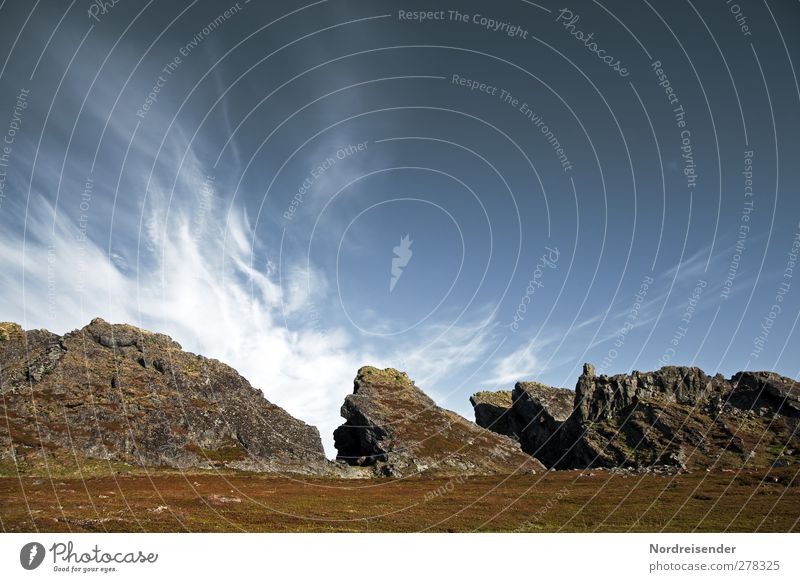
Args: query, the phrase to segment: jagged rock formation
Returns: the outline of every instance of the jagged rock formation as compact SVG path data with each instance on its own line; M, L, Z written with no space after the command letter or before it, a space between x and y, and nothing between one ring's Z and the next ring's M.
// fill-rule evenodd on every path
M731 381L737 388L731 399L737 408L745 410L754 410L763 416L768 415L771 411L795 418L800 417L800 386L794 381L771 372L739 372L732 377Z
M512 417L509 413L512 403L512 395L511 391L483 391L477 393L470 397L470 401L474 408L476 421L479 426L489 429L496 433L509 436L517 440L518 438L515 431L510 423Z
M510 439L482 428L453 412L440 408L412 382L406 374L393 369L380 370L372 367L360 368L354 383L354 393L347 396L340 412L347 422L334 431L335 445L338 451L337 459L351 465L371 468L375 475L407 476L422 472L430 474L466 474L477 475L511 473L518 471L531 472L545 469L539 462L522 452L517 444Z
M558 447L552 437L573 412L574 391L561 388L554 388L535 382L518 382L512 391L480 392L472 396L470 400L475 410L477 424L500 434L506 435L519 442L524 452L532 455L547 465L553 465L552 455L558 454Z
M167 336L148 332L129 325L113 325L98 318L82 329L60 336L44 330L24 331L14 323L0 323L0 418L0 462L19 470L45 462L57 465L59 460L92 459L155 467L190 468L224 467L248 470L315 473L332 471L333 463L326 461L318 430L296 419L267 400L236 371L221 362L182 351L182 347Z
M575 389L577 418L583 422L598 422L612 419L618 411L624 409L639 400L660 400L671 403L690 404L703 399L710 393L719 391L724 388L725 380L721 375L711 378L698 368L677 367L671 366L661 368L660 371L643 373L635 371L629 375L597 376L593 365L586 363Z
M554 388L535 382L517 382L512 394L513 408L511 415L511 423L522 445L524 451L539 458L545 464L554 465L552 457L558 453L557 442L550 437L559 432L562 425L570 417L573 408L574 392L563 388Z
M188 353L167 336L96 319L82 329L60 336L45 330L24 331L15 323L0 324L0 473L22 473L44 467L48 472L68 464L85 468L94 463L113 469L119 467L219 468L348 476L364 474L402 476L424 473L443 475L488 475L558 468L670 466L689 469L781 466L800 463L800 387L795 381L769 372L741 372L728 379L688 367L665 367L657 371L605 376L586 363L574 391L519 381L512 392L482 392L471 397L478 425L436 405L405 374L392 369L361 368L340 412L347 422L334 432L339 464L326 461L318 431L269 402L233 369L215 360Z
M533 383L518 382L511 396L511 403L505 412L496 410L494 414L507 417L506 425L495 423L520 441L522 448L550 467L557 468L673 466L683 468L766 466L799 462L800 386L791 379L767 372L740 372L728 380L719 375L711 377L698 368L668 366L654 372L598 376L592 364L586 364L574 392ZM477 415L477 422L485 427L485 414Z

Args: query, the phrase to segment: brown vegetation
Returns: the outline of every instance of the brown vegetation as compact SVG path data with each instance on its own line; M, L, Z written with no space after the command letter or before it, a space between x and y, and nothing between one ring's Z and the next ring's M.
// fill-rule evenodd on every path
M602 470L548 472L544 475L477 477L346 480L326 478L299 478L238 473L192 473L158 472L77 478L0 477L0 524L4 531L123 531L173 532L258 531L275 532L500 531L541 532L707 531L784 532L800 530L800 483L796 471L787 467L769 470L699 472L675 475L625 475ZM96 473L96 468L86 467L86 473Z

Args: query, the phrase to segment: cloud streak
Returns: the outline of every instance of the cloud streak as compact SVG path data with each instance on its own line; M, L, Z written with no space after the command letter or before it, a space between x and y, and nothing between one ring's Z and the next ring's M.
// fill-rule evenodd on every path
M201 232L191 209L196 208L197 196L167 212L162 191L155 193L147 214L136 268L122 266L128 261L104 250L83 233L79 225L63 213L59 214L44 198L36 200L28 217L26 239L7 240L0 250L2 318L22 322L26 328L45 327L61 333L84 325L98 315L114 322L127 322L171 335L188 349L233 365L272 401L321 429L328 453L333 454L329 435L339 422L335 415L359 365L377 359L366 350L355 348L351 337L342 329L322 330L307 318L295 318L291 328L283 324L283 311L296 315L311 306L315 298L304 289L323 290L327 287L320 272L288 268L292 282L282 290L274 270L251 265L253 232L242 210L234 209L223 223L218 213L210 213Z

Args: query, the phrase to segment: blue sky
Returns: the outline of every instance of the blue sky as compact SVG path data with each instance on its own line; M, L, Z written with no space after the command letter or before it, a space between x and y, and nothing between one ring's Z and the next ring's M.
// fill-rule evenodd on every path
M6 2L0 8L0 131L7 137L0 202L0 318L65 333L98 316L171 334L184 348L229 362L276 403L321 429L329 453L339 407L359 366L367 364L403 368L441 404L472 417L467 397L478 389L508 388L521 378L572 388L585 360L607 373L654 369L666 364L695 365L727 376L741 369L768 369L798 377L800 283L791 276L800 230L798 68L800 4L747 5L747 32L724 3L575 2L567 8L547 2L454 3L330 2L309 3L123 2L91 17L85 4ZM442 18L421 22L400 18L399 10L444 10ZM393 275L394 250L407 235L410 243ZM629 74L622 77L597 52L622 62ZM503 22L528 33L509 37ZM465 23L446 12L455 8L468 16Z

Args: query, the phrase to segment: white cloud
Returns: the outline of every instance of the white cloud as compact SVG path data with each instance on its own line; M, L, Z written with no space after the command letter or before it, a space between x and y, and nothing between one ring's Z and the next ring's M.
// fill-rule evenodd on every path
M150 250L137 261L130 260L123 270L116 252L108 253L89 240L81 242L78 226L62 213L55 216L53 207L41 197L28 218L27 242L8 240L0 249L0 270L3 274L0 319L16 320L28 328L43 327L62 333L82 326L97 315L113 322L127 322L172 336L188 350L229 363L272 401L320 430L328 454L333 456L332 431L341 421L337 414L345 395L350 392L357 367L378 359L355 346L344 329L321 330L315 320L299 316L300 325L284 327L281 304L299 314L316 295L303 289L322 291L327 286L318 269L288 268L290 283L283 293L275 273L265 262L263 270L251 265L253 233L243 212L233 211L225 223L211 215L203 232L193 232L192 200L166 214L162 196L155 193L140 248Z
M709 254L712 246L709 244L677 263L673 266L665 270L662 276L668 280L678 279L681 280L688 280L707 277L707 268L709 265Z
M537 376L541 372L539 359L533 349L534 342L533 341L523 345L505 356L498 358L494 364L492 377L486 380L485 383L490 384L502 385L512 383Z

